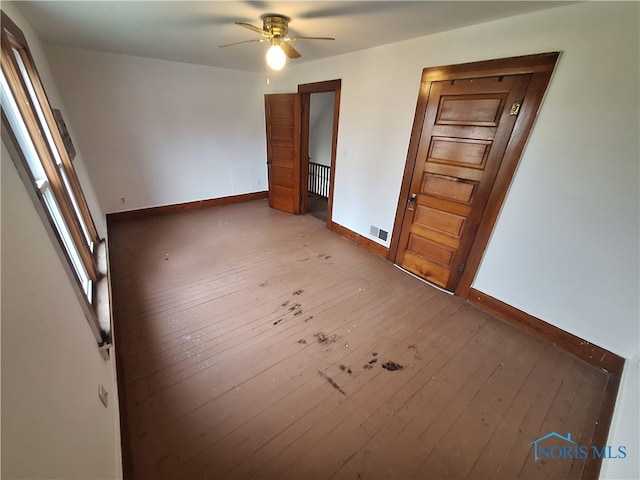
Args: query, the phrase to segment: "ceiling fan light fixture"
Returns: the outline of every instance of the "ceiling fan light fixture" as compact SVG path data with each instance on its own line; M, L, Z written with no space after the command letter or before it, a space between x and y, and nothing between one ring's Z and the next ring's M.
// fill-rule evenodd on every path
M274 70L280 70L284 67L287 58L285 53L280 45L272 45L267 52L266 58L267 62L270 68Z

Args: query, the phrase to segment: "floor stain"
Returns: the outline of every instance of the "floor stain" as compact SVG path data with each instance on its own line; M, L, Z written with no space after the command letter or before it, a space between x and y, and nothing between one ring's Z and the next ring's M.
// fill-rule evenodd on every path
M346 396L347 395L335 381L330 377L325 374L319 370L318 371L319 375L323 378L337 390L341 393Z
M286 301L282 303L281 306L282 307L284 307L288 305L289 303L289 301Z
M337 339L338 338L336 334L328 335L323 332L319 332L315 334L314 335L319 343L325 345L327 344L334 343Z
M307 344L307 341L305 339L301 339L296 343L303 344Z
M279 319L273 323L274 326L277 325L283 321L283 319L281 318Z
M294 290L293 295L300 295L305 291L301 289L299 289L295 291Z
M414 350L414 358L418 360L422 360L422 356L420 354L416 344L410 344L408 347L408 349Z
M374 364L378 361L377 356L378 355L377 352L373 352L371 356L375 357L368 361L369 362L362 367L365 369L372 369Z
M266 281L262 283L258 286L260 287L264 287L268 286L268 282Z
M395 371L400 370L404 368L404 366L398 364L392 361L388 361L384 363L383 362L382 367L385 369L391 371Z
M340 370L349 373L347 374L352 374L352 370L348 367L342 364L339 365Z
M304 322L308 322L310 320L314 318L312 315L310 316L304 320Z

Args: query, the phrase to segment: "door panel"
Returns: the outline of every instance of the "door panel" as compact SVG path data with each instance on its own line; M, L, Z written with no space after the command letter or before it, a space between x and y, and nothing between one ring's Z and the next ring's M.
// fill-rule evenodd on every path
M300 94L281 94L265 95L265 107L269 200L270 207L287 212L298 214L300 209Z
M475 193L477 190L477 183L469 180L461 179L456 181L454 178L443 175L445 174L437 175L428 172L424 177L422 191L426 194L443 199L453 201L467 205L471 204Z
M484 168L491 144L491 142L486 140L480 140L440 137L433 139L428 157L430 163L435 163L449 165L456 165L468 167Z
M512 105L523 100L531 78L531 74L524 74L432 82L424 115L410 190L416 198L408 204L402 225L396 262L404 268L449 290L455 290L474 239L517 117L512 111Z

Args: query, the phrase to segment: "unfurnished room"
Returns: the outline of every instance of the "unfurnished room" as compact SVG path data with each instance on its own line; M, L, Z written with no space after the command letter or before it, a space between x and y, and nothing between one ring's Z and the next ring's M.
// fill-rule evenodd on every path
M2 1L1 292L1 477L8 479L597 479L640 479L640 5L638 1Z

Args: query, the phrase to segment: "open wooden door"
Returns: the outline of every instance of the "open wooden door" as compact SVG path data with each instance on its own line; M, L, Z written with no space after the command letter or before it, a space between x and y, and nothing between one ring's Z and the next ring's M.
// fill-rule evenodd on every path
M271 94L265 96L266 135L269 197L269 207L290 213L299 214L301 201L300 148L301 134L300 130L301 106L300 95L295 93Z
M445 289L466 297L533 123L558 55L551 53L430 69L425 69L412 134L389 256L401 267Z

